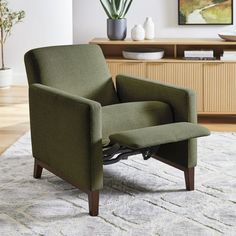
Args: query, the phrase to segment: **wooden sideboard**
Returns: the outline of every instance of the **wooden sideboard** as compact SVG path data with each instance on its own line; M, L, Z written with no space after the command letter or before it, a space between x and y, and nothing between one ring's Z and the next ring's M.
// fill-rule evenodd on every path
M188 88L195 90L197 94L198 110L198 114L236 114L236 61L222 61L219 59L225 49L230 50L236 50L236 42L228 42L218 39L163 39L140 41L125 40L123 41L112 41L105 39L96 38L91 41L90 44L97 44L102 48L113 78L119 73L135 76L142 77ZM163 59L159 60L129 60L122 57L122 51L127 48L134 48L140 47L144 48L147 47L164 49L165 55ZM215 57L218 59L209 61L189 60L183 59L185 49L186 50L203 50L214 50Z

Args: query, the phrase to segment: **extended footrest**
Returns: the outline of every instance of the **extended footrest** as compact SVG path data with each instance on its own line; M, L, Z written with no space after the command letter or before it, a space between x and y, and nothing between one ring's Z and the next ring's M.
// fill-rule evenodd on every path
M162 144L172 143L186 140L199 137L208 136L210 133L208 129L197 124L190 123L186 122L181 122L175 123L168 124L149 127L132 130L125 131L113 134L109 136L111 143L118 144L121 146L129 148L133 150L136 150L145 148L158 146Z

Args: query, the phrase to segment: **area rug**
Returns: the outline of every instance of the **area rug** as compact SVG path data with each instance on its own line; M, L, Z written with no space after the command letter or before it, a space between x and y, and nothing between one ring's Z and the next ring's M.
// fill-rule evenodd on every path
M168 235L187 235L191 236L198 235L236 235L236 133L214 133L208 137L199 139L199 146L198 153L199 159L196 171L196 190L191 192L185 191L183 172L151 159L145 162L139 154L117 164L104 167L104 187L100 195L100 216L91 218L88 214L87 195L45 170L43 172L42 179L38 180L32 178L33 162L30 143L30 137L29 132L19 140L0 157L0 236L27 235L50 235L87 236L94 235L111 236L116 235L121 236L126 235L135 236Z

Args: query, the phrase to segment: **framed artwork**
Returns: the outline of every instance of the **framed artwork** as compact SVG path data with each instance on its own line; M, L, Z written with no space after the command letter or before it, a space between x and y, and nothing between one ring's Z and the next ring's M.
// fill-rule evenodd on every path
M233 0L178 0L178 17L179 25L229 25L233 24Z

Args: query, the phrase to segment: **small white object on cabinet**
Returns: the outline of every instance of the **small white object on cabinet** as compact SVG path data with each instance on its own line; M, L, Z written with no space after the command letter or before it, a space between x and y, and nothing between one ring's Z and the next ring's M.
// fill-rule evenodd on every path
M151 17L147 17L145 22L144 22L145 38L145 39L150 40L154 39L155 37L155 26L153 21Z
M145 39L145 31L143 27L141 26L143 25L136 25L132 28L131 32L131 36L132 40L136 41L140 41Z

